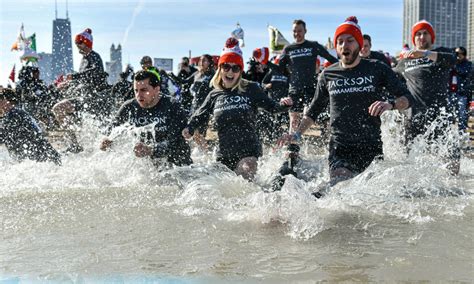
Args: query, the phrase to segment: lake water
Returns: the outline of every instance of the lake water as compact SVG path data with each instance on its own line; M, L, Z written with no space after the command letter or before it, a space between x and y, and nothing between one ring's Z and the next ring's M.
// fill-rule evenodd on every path
M26 281L111 282L210 283L232 281L249 283L260 282L276 283L326 281L458 281L471 282L474 278L474 235L473 216L474 160L463 156L460 176L454 178L445 170L443 162L421 151L422 141L408 157L402 150L391 122L384 125L385 160L371 165L365 172L353 179L339 184L324 198L315 200L309 192L327 179L327 152L304 144L301 153L307 182L289 177L281 192L266 193L262 191L270 177L284 160L283 152L266 149L267 155L260 160L256 183L249 183L214 162L212 155L194 155L196 162L193 166L167 170L154 168L149 161L135 158L130 150L134 141L128 137L118 138L111 152L102 152L97 149L101 137L92 125L80 135L87 151L80 154L63 157L63 167L32 162L14 163L0 147L1 184L0 197L0 280L13 283Z

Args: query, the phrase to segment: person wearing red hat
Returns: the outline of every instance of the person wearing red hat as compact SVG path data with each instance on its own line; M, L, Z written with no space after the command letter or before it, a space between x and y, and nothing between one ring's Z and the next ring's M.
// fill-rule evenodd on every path
M103 62L100 55L93 50L93 40L92 33L91 29L88 28L75 36L75 43L80 53L83 57L80 64L78 73L68 74L67 76L67 80L79 80L84 83L91 84L103 83L104 69Z
M420 136L427 137L431 145L434 142L440 143L441 139L446 136L452 122L449 117L451 116L449 103L448 86L450 76L450 72L456 62L456 58L452 50L442 47L432 48L435 41L435 32L433 26L425 19L414 24L411 32L414 49L406 51L401 54L402 58L394 69L406 82L408 88L415 99L410 111L407 115L406 124L406 141L409 148L416 137ZM452 174L457 174L459 171L460 148L457 142L449 147L449 154L442 158L450 161L448 167ZM441 154L444 151L436 151ZM452 141L457 139L449 139Z
M92 31L88 28L75 36L75 44L79 51L83 56L79 67L79 71L75 73L67 75L64 82L59 85L59 88L64 90L67 98L55 104L52 109L56 119L62 127L66 129L70 128L73 115L79 112L87 111L99 117L104 117L103 109L105 104L100 100L98 100L98 93L108 88L107 79L108 74L104 70L103 62L100 55L92 49L93 43ZM66 151L75 153L80 152L84 149L78 142L74 131L71 130L67 131L71 144ZM79 96L71 97L71 93L79 94Z
M397 109L406 109L412 100L410 94L392 70L385 64L378 61L361 59L360 52L363 45L363 37L356 17L350 17L336 29L334 37L336 50L340 60L338 64L334 64L324 69L318 79L315 95L299 126L294 133L286 135L281 139L280 145L291 141L295 143L300 140L301 136L316 120L318 116L329 104L330 120L329 162L330 186L342 180L350 178L363 171L375 160L383 157L383 151L380 128L381 124L380 115L386 111ZM383 97L385 89L394 99L387 100Z
M314 85L313 78L316 71L315 62L318 55L333 63L338 62L337 58L333 57L322 45L315 41L309 41L305 39L306 31L306 23L302 20L294 20L292 28L295 42L285 47L282 53L280 60L279 65L283 72L287 72L290 79L289 86L289 94L295 102L290 111L290 129L294 129L298 125L301 114L306 106L309 104L314 94Z
M257 168L257 160L262 154L262 146L255 125L258 108L262 108L272 112L286 111L292 103L291 98L284 98L278 103L270 99L263 91L257 83L245 80L242 75L244 65L241 51L235 38L229 38L226 43L218 62L218 69L210 82L214 88L209 94L201 106L194 112L182 134L187 139L191 138L195 130L207 124L211 114L213 114L218 137L218 143L217 160L238 174L249 180L253 179Z

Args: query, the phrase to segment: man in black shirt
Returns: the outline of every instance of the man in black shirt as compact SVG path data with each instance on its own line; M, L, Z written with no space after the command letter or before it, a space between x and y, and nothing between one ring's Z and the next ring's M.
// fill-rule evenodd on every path
M194 66L190 65L190 59L187 57L182 57L181 62L178 67L179 71L177 75L178 80L177 80L180 84L180 88L181 104L184 110L185 110L189 113L191 109L193 98L190 91L190 87L192 83L192 79L187 81L192 75L198 71Z
M79 51L83 56L79 69L77 73L67 75L65 83L61 84L62 88L68 88L67 92L68 97L54 105L53 112L60 125L68 130L67 134L72 142L66 151L76 153L83 151L82 147L78 142L75 132L69 128L74 124L73 121L76 115L81 112L86 111L95 115L100 118L105 116L107 104L106 103L106 97L99 96L99 92L105 90L108 86L106 81L107 75L104 71L103 63L99 54L92 49L93 43L92 31L88 29L76 35L75 39L75 43ZM76 94L71 96L70 92Z
M433 49L432 47L435 40L435 33L433 27L429 22L423 20L416 23L412 28L412 39L415 49L402 53L403 58L398 64L394 70L403 76L406 81L407 86L415 100L412 106L410 115L407 120L406 139L410 144L417 136L424 135L430 143L435 142L445 137L453 122L452 115L449 104L448 87L449 74L455 63L456 59L452 51L446 48L440 47ZM448 167L453 174L457 174L459 170L460 148L458 141L449 146L449 154L446 158L450 161Z
M364 34L363 37L364 41L364 45L361 50L359 55L363 58L370 59L374 59L379 60L389 66L391 66L390 62L384 54L380 52L374 51L371 50L372 45L371 38L368 34Z
M44 136L42 131L35 119L30 115L20 108L16 107L17 100L17 96L13 90L9 89L0 89L0 115L2 118L0 121L0 144L5 144L10 155L20 161L27 159L33 160L39 162L51 161L58 165L61 165L61 158L59 154L51 145Z
M289 85L289 94L293 101L293 105L290 111L290 129L294 130L297 126L299 122L301 113L303 112L304 107L308 105L314 95L314 84L313 80L316 69L315 63L318 55L333 63L337 62L337 58L335 58L321 45L315 41L309 41L305 39L306 29L306 23L302 20L295 20L293 23L293 35L295 42L285 47L280 58L279 66L284 72L288 71L290 80Z
M467 59L467 49L461 46L455 49L457 59L456 63L454 67L451 71L450 78L451 76L450 85L451 99L457 112L458 123L458 127L461 134L466 130L468 122L468 105L472 98L472 89L473 87L471 82L473 74L472 62Z
M375 158L383 157L381 134L380 128L381 124L380 115L387 110L400 109L406 109L412 100L409 92L400 82L393 71L386 65L378 61L362 59L359 54L360 50L363 45L363 38L355 17L350 17L337 28L334 38L337 52L340 59L339 63L331 65L322 72L319 78L315 94L310 106L296 131L292 134L284 137L281 142L292 140L299 140L306 129L312 125L320 112L324 110L329 102L330 118L330 136L329 150L330 184L334 184L342 180L350 178L366 169ZM386 90L397 99L384 101L382 95L382 88Z
M134 84L135 98L124 103L118 112L109 130L109 134L113 128L128 122L135 127L143 127L144 131L140 135L140 141L134 146L134 152L137 157L165 158L171 164L180 166L183 165L188 165L192 163L190 156L190 148L181 134L181 130L186 127L187 121L186 114L180 106L176 103L171 102L169 98L160 96L160 81L156 74L145 70L141 70L134 75ZM100 149L105 150L112 145L112 140L107 138L102 141ZM152 131L146 130L147 126L151 126Z

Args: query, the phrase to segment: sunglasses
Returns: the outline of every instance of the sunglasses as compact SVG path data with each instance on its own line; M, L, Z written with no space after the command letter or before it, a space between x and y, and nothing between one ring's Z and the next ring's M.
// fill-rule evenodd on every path
M226 72L229 72L227 71L232 70L233 73L238 73L242 70L241 69L239 65L232 65L225 63L221 65L223 70Z

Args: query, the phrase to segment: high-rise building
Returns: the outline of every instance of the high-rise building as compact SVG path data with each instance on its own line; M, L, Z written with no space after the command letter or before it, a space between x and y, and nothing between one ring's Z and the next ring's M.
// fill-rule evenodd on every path
M454 47L459 46L466 46L467 40L467 26L468 0L404 0L403 23L403 43L408 43L411 48L413 46L411 38L411 27L417 22L424 19L431 23L435 29L436 37L434 46Z
M474 0L469 0L468 7L468 13L467 42L467 46L466 46L468 58L472 61L474 58Z
M48 85L53 82L55 78L54 77L52 73L52 54L50 53L49 53L42 52L38 53L39 58L38 61L38 65L40 72L40 79L42 79Z
M116 49L114 44L112 44L110 50L110 62L106 62L106 71L109 75L108 78L108 82L109 84L113 84L117 82L119 80L119 76L122 71L122 59L121 46L119 43Z
M51 64L52 74L53 78L57 78L59 75L64 74L72 73L73 71L72 39L71 32L71 25L66 7L66 19L61 19L57 17L57 7L56 9L56 18L53 22L53 32L52 55L52 66Z

